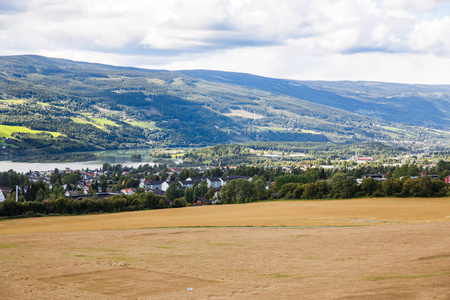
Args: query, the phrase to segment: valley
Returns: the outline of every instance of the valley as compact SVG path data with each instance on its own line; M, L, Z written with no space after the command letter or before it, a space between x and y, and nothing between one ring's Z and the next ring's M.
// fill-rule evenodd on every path
M316 142L342 144L373 142L406 146L412 149L445 150L450 139L449 123L450 91L449 86L410 85L373 82L342 82L298 81L266 78L247 74L201 70L185 71L150 70L85 63L37 56L2 56L0 60L0 129L3 133L1 158L5 159L19 153L64 153L68 152L147 147L200 147L219 144L259 142Z

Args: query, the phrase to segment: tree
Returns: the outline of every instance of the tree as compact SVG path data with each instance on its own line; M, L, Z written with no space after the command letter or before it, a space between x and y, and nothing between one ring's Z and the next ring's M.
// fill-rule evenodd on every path
M208 175L210 175L212 177L219 177L223 176L223 170L217 167L211 170L208 170Z
M59 173L52 173L50 176L50 184L53 185L57 183L60 185L62 185L61 177Z
M324 181L319 181L315 184L317 196L320 199L329 197L330 190L329 186L328 181L322 180Z
M94 182L96 183L92 183L89 188L88 193L88 194L95 195L97 192L98 194L99 189L98 188L99 186L97 181Z
M320 168L319 177L319 179L325 180L327 177L325 172L323 168Z
M192 202L196 199L194 199L194 194L193 189L189 188L191 187L186 187L185 192L185 196L184 194L185 200L189 203L194 203Z
M289 194L293 194L294 190L300 185L301 187L301 184L297 183L287 183L283 185L279 191L279 197L284 197Z
M335 195L335 197L346 199L354 197L358 191L358 185L355 179L353 178L347 178L344 180L339 182L338 191Z
M66 184L76 185L81 178L81 174L78 172L73 172L71 173L67 173L63 175L63 183Z
M335 173L329 182L330 193L332 197L339 197L340 190L341 188L341 182L342 182L347 179L347 177L342 171L338 171L340 172Z
M207 193L208 189L207 181L206 180L202 180L204 181L200 182L199 187L199 191L200 197L205 197L203 196Z
M305 185L299 184L297 184L297 186L292 193L290 191L286 196L286 198L289 199L296 198L294 199L299 199L303 196L305 188Z
M304 185L304 190L302 196L303 199L314 199L317 197L316 192L316 184L312 183L307 183L309 184Z
M180 179L178 180L187 180L185 179L189 178L189 170L187 169L183 169L179 174L178 178Z
M53 200L58 199L56 198L64 197L65 193L65 192L64 188L60 185L59 184L55 184L52 189L52 191L50 195L50 199Z
M450 167L450 163L448 163L443 160L439 160L439 162L437 164L436 168L436 172L440 173L449 168Z
M403 196L408 197L417 197L419 192L420 187L419 186L417 180L409 179L403 183L403 188L402 192Z
M382 186L382 183L378 180L376 180L372 178L364 178L361 183L360 186L360 190L366 194L367 196L371 196L376 191L380 191Z
M445 170L439 175L439 179L442 180L444 180L444 178L450 175L450 170Z
M29 187L25 196L26 201L33 201L37 200L37 195L39 191L43 191L39 194L41 202L43 200L50 195L50 191L48 185L41 179L40 179L36 182L31 184Z
M166 197L171 200L174 200L178 198L181 198L184 194L181 183L177 182L175 182L171 184L170 185L166 191L165 194Z
M222 188L221 193L222 201L227 204L232 203L241 203L248 202L254 199L253 187L252 183L245 179L237 179L229 182Z
M396 179L389 179L387 180L382 182L382 189L386 196L392 196L398 193L402 192L402 184L400 180Z
M100 180L99 187L100 187L102 191L106 191L107 187L107 177L104 175L100 175L99 180Z
M159 204L160 208L165 208L167 207L166 200L165 202L164 198L160 198L159 200Z
M140 181L130 176L128 176L124 179L125 181L125 188L137 188L139 185Z
M395 169L394 168L393 177L395 178L399 178L401 177L400 173L400 169L397 165Z
M203 196L199 187L194 185L193 190L192 188L193 194L193 200L195 200L200 197L203 197L204 193Z
M267 192L265 184L262 178L260 178L254 181L252 180L257 200L263 200L267 198Z
M173 207L185 207L186 205L186 200L183 198L178 198L174 200Z
M421 172L421 170L417 167L418 166L414 164L410 166L408 173L409 176L419 176Z
M429 197L433 196L434 193L433 188L433 183L429 176L424 176L419 179L419 189L420 187L419 195L417 196L424 197Z
M400 171L400 177L407 176L409 172L409 169L407 164L405 164L401 166Z
M39 189L36 194L35 199L35 201L40 202L42 202L44 199L44 191L41 189Z
M208 189L208 191L209 192L205 193L204 197L208 200L212 199L215 195L216 191L215 190L211 185Z
M155 194L151 192L148 192L144 194L143 199L143 204L144 208L151 209L161 208L160 204L159 197L155 195Z

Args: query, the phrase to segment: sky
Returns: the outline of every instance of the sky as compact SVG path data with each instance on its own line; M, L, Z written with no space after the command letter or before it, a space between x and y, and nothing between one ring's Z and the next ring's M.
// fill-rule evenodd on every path
M0 55L32 54L107 64L169 70L206 69L249 73L269 77L304 80L356 80L408 83L450 84L450 0L90 0L0 0Z

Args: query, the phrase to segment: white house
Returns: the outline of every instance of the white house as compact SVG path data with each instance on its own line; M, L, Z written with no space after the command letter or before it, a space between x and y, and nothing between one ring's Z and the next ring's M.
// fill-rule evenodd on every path
M220 178L211 177L207 177L207 184L208 186L212 186L213 188L217 188L223 186L225 181Z
M146 180L144 183L145 189L148 190L152 190L157 189L161 190L162 188L162 184L166 182L164 181L156 181Z
M163 190L165 192L168 188L170 186L171 182L164 181L161 185L161 190Z

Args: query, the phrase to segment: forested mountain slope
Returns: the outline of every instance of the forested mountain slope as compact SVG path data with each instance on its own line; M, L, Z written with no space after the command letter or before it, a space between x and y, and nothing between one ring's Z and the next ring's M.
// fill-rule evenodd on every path
M0 136L4 151L38 149L44 152L55 152L149 146L195 146L237 142L274 141L355 142L373 140L388 142L418 141L436 145L448 143L450 118L450 86L411 85L373 82L332 82L273 79L246 74L203 70L179 71L150 70L85 63L37 56L2 56L0 60Z

